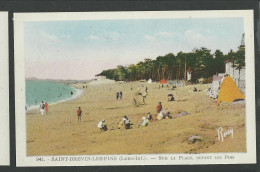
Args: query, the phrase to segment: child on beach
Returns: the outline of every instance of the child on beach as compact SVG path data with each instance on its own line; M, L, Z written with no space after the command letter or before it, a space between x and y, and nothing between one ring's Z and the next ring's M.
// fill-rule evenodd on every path
M78 107L77 114L78 118L78 122L81 122L81 117L82 111L80 107Z
M49 103L45 102L45 109L46 115L48 112L48 104Z
M153 118L150 112L148 112L148 117L147 118L150 122L151 120L152 122Z

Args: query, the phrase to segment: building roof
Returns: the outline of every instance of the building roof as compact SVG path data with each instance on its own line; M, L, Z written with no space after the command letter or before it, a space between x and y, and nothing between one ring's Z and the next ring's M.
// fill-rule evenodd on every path
M232 61L232 59L229 59L224 62L225 63L227 63Z

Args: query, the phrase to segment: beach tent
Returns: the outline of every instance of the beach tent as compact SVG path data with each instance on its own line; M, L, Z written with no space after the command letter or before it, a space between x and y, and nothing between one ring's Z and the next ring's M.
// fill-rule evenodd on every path
M149 84L153 82L152 81L150 78L148 81Z
M245 97L241 92L236 85L236 84L232 78L228 75L224 78L224 79L220 86L217 103L219 105L220 102L233 102L235 100L241 99L245 99Z
M160 84L166 84L168 82L163 78L160 82Z

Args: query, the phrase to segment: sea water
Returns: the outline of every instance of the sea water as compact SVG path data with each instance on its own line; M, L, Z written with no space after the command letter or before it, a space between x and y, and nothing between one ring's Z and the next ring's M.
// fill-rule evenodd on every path
M77 94L77 90L74 88L70 86L66 85L62 83L53 82L45 81L37 81L27 80L26 83L26 106L29 107L39 105L42 101L50 103L54 103L67 99L71 98L72 96Z

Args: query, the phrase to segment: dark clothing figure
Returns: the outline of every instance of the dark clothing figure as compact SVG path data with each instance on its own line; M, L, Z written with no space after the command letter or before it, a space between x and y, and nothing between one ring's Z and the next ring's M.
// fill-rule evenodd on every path
M174 101L175 100L173 96L172 95L169 99L169 101Z
M117 101L119 97L119 93L117 91L116 96Z
M152 115L151 116L150 112L148 112L148 118L146 118L150 121L153 120Z
M79 107L77 111L78 121L79 122L81 122L81 117L82 111L80 107Z
M73 92L71 90L71 95L73 95Z
M173 94L168 94L168 101L175 101Z
M146 89L145 90L147 94L148 89L146 85Z
M120 99L122 99L122 91L120 91Z
M195 86L193 90L195 92L197 92L197 88Z

